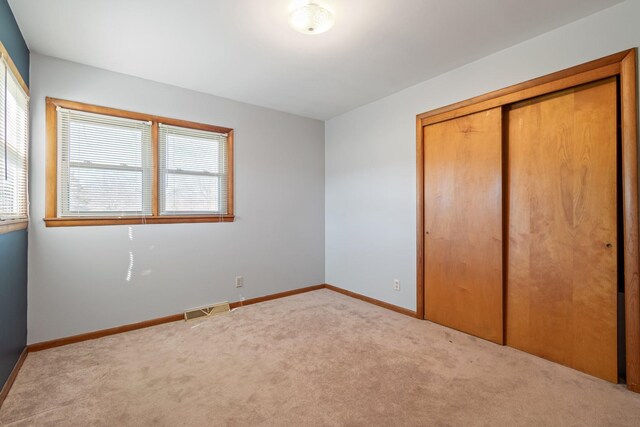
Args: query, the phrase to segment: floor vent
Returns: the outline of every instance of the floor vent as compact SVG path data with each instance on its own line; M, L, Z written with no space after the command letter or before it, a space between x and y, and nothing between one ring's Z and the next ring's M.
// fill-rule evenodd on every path
M222 302L224 303L219 303L208 306L198 308L190 309L184 312L184 317L186 321L203 318L210 317L215 315L224 314L230 312L230 307L228 302Z

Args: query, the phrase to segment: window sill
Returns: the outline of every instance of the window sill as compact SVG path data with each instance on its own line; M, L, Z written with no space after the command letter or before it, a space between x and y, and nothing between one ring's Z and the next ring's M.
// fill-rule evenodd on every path
M86 217L76 218L72 217L58 218L44 218L46 227L94 226L122 225L145 224L164 224L187 223L221 223L234 222L235 215L225 215L223 216L159 216L137 217Z
M21 219L19 220L9 220L0 222L0 234L4 234L15 231L26 229L29 221L25 219Z

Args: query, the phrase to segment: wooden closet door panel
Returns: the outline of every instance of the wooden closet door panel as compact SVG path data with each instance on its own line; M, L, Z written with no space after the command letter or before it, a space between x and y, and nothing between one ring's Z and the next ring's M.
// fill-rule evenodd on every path
M426 319L498 343L503 343L502 235L502 111L497 108L424 127L425 201L425 255L424 266Z
M506 292L506 344L613 382L617 382L617 253L616 194L617 86L614 78L513 105L508 113L509 167L508 262Z

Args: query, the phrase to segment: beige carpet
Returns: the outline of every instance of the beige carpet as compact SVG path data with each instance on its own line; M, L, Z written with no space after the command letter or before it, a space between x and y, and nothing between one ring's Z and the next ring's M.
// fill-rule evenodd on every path
M640 425L640 396L623 388L506 347L501 347L428 322L414 319L326 290L322 290L238 309L230 314L193 323L178 322L30 354L0 412L0 423L11 425L103 426L228 426L344 426L469 426L473 425L516 426Z

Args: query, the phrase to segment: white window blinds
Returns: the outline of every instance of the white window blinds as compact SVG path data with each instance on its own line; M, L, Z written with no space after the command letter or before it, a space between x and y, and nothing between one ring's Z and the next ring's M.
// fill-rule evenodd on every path
M160 172L159 185L160 215L178 215L227 214L228 207L227 135L219 133L167 125L159 123L159 142Z
M152 214L153 158L152 150L151 123L129 119L65 109L58 107L57 111L58 129L58 211L60 217L93 217L146 216Z
M0 61L0 220L27 219L28 213L27 179L28 173L28 122L29 98L3 57Z

